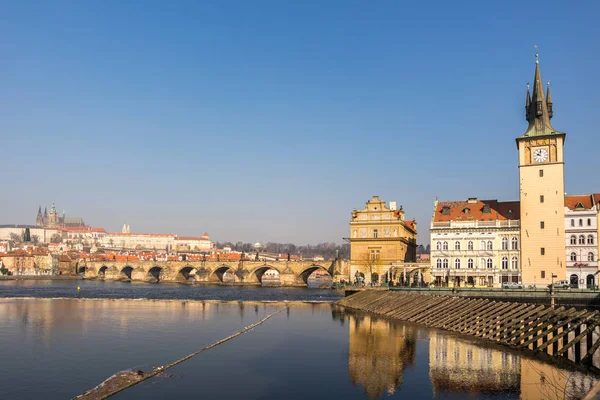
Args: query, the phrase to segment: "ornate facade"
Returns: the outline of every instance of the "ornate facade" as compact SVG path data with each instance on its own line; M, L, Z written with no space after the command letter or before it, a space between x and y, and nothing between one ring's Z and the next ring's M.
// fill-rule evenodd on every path
M396 209L396 202L390 202L389 206L376 196L367 202L363 210L352 210L350 225L350 250L351 276L353 280L359 274L364 278L366 283L372 282L377 283L384 281L394 267L400 263L411 262L416 262L416 220L405 221L405 214L402 208Z

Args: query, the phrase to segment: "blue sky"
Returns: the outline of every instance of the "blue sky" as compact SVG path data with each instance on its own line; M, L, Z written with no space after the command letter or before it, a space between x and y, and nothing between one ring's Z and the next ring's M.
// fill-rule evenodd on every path
M600 191L597 151L600 143L596 119L600 105L598 71L600 26L596 20L600 2L581 2L574 8L563 2L492 2L300 1L237 1L52 1L0 1L0 133L2 140L3 194L0 198L0 223L33 223L38 206L54 202L70 216L81 216L89 224L115 231L126 221L135 232L168 232L191 235L208 231L214 240L271 241L303 243L340 242L347 236L350 213L374 195L403 204L407 218L417 217L420 243L426 243L434 199L457 200L468 198L518 200L517 152L514 138L525 132L525 84L534 77L534 43L539 45L542 79L552 81L555 129L566 131L566 189L570 194Z

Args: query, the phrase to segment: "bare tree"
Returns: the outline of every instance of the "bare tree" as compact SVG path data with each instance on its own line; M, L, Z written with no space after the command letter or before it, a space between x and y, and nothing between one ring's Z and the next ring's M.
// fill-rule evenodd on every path
M10 240L16 243L21 242L21 236L15 233L10 233L9 238L10 236Z
M368 273L369 278L373 281L375 280L379 281L379 275L378 273L381 262L379 254L374 254L366 253L362 260L361 264ZM373 279L376 272L377 274L376 279Z
M38 244L39 242L39 235L33 235L31 236L31 240L34 244Z
M53 243L61 243L62 241L62 236L60 234L56 233L52 235L50 240L52 244Z

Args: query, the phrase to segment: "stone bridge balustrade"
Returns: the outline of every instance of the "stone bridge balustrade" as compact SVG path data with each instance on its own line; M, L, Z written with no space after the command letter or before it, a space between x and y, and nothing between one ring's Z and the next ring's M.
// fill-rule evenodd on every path
M309 276L316 270L326 271L335 282L343 278L348 280L347 271L348 267L346 261L325 261L321 262L303 261L273 261L269 262L255 261L228 262L212 261L139 261L135 262L129 261L124 262L108 261L88 261L79 263L79 272L84 274L85 279L160 282L195 283L225 283L256 285L261 284L263 275L269 270L276 270L279 274L279 281L282 286L306 286Z

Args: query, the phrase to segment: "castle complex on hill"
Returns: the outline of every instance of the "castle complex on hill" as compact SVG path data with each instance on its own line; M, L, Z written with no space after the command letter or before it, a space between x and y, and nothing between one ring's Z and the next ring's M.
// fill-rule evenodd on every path
M56 209L54 202L53 202L49 213L45 207L43 215L40 206L36 217L36 226L44 228L53 228L76 227L81 227L86 226L82 218L66 218L64 210L63 211L62 216L60 216Z

